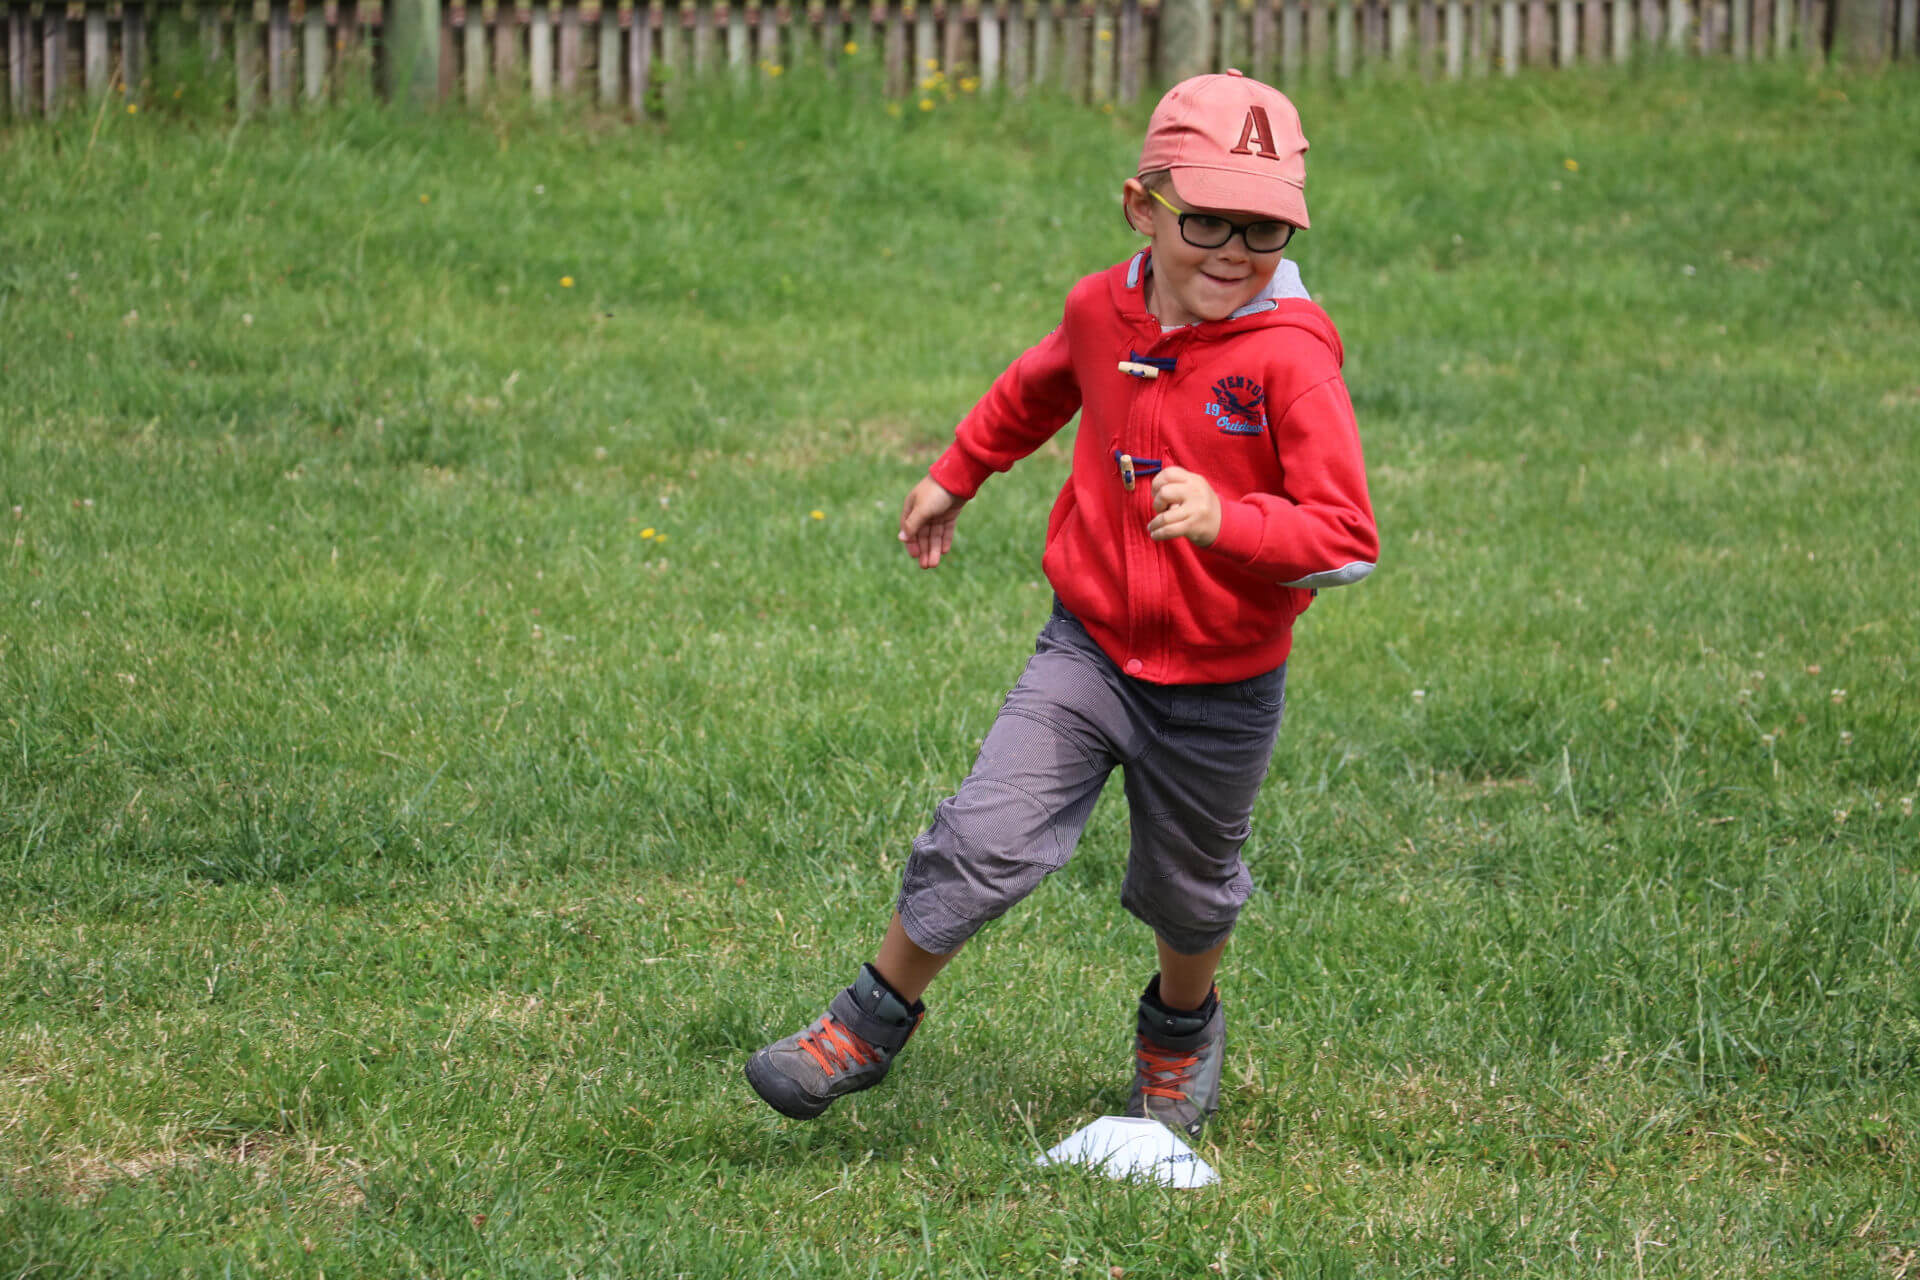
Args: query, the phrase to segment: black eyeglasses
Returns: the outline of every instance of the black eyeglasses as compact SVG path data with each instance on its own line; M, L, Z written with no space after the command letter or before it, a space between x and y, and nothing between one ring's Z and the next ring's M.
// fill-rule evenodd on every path
M1276 220L1262 220L1241 225L1216 215L1185 212L1149 188L1147 193L1176 215L1183 240L1194 247L1209 249L1222 247L1238 232L1249 251L1255 253L1277 253L1288 244L1296 228L1292 224Z

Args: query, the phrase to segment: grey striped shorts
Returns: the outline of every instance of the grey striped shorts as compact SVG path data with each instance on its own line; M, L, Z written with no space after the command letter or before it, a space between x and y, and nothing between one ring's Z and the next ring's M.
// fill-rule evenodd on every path
M1178 953L1199 954L1225 940L1254 885L1239 856L1282 719L1286 665L1244 681L1221 684L1159 686L1124 675L1057 601L1025 671L1006 699L968 777L913 844L897 906L909 938L926 950L947 954L1026 895L1070 858L1111 770L1122 765L1131 823L1131 845L1120 902Z

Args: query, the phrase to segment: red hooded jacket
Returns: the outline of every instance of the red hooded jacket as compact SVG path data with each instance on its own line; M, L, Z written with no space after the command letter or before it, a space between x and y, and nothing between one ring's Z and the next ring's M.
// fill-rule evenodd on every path
M1355 582L1372 570L1379 552L1356 423L1340 370L1344 351L1326 312L1305 298L1265 299L1227 319L1165 331L1145 305L1146 253L1081 280L1069 293L1060 326L1013 362L957 427L954 442L930 468L932 479L957 496L971 498L990 473L1009 469L1081 412L1070 475L1051 511L1042 566L1058 596L1111 659L1130 676L1160 685L1241 680L1277 667L1290 653L1292 623L1318 588ZM1204 550L1183 538L1158 543L1149 537L1152 473L1175 464L1206 478L1220 498L1223 519L1215 542ZM1123 372L1121 362L1156 370L1152 377ZM1122 453L1137 474L1131 491L1123 475Z

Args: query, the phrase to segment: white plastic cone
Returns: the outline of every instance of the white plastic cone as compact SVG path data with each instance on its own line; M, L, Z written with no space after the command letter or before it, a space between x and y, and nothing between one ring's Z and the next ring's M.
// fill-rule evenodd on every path
M1217 1182L1218 1174L1167 1127L1152 1119L1112 1115L1099 1118L1068 1137L1037 1159L1036 1164L1066 1163L1083 1165L1116 1180L1141 1179L1176 1188L1196 1188Z

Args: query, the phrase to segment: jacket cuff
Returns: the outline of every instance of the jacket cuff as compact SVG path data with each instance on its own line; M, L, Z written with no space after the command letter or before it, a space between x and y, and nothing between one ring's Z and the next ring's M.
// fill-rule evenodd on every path
M1223 501L1221 505L1221 518L1219 531L1209 549L1242 564L1250 564L1257 555L1264 526L1263 514L1252 504L1241 501Z
M968 455L956 442L948 447L929 469L929 476L943 488L961 499L970 499L976 495L980 487L993 472L993 468Z

